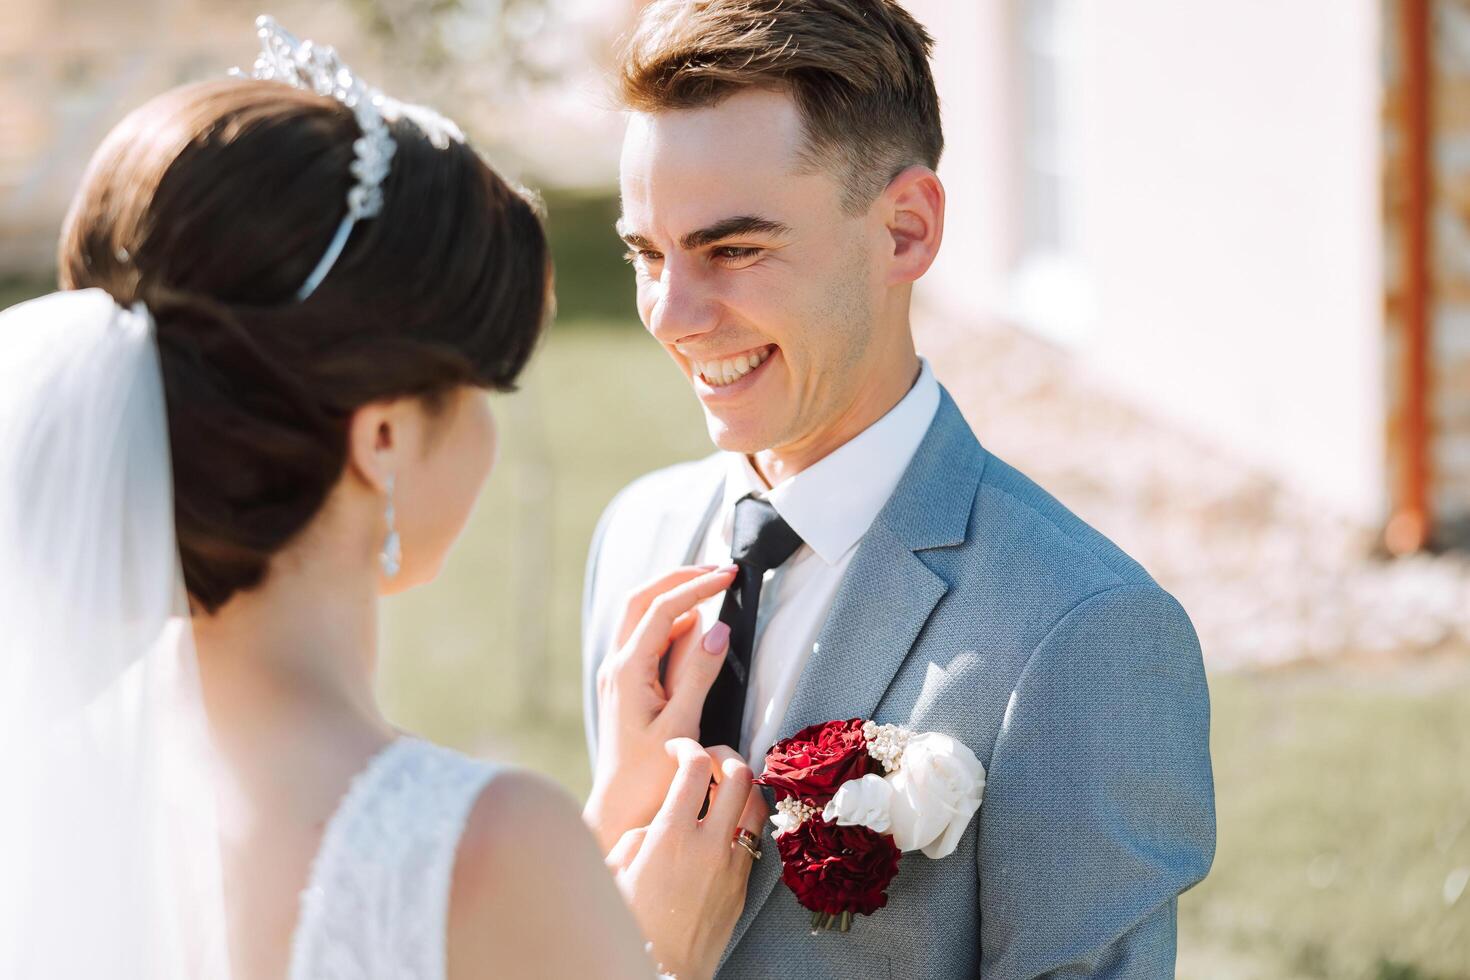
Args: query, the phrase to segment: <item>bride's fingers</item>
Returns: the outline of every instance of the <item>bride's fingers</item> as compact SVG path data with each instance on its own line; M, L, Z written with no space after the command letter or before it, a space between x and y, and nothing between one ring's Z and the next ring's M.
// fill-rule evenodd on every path
M759 786L752 785L748 792L745 806L739 820L739 827L750 832L759 838L763 835L767 822L770 816L770 809Z
M752 782L747 791L745 804L738 821L738 826L753 833L758 837L762 836L771 811L760 786L756 785Z
M685 566L674 569L648 582L633 592L625 601L625 610L616 635L618 648L624 645L655 599L660 595L686 582L715 570L719 566Z
M697 741L687 738L678 738L667 741L665 751L676 759L677 768L672 783L653 821L653 825L673 827L692 827L696 824L713 776L713 763L710 756Z
M729 626L717 621L698 641L681 643L679 671L668 673L665 689L668 702L664 710L672 731L697 731L708 693L719 674L729 647Z
M699 611L695 609L683 614L676 619L670 631L670 641L676 641L692 630L699 622Z
M695 609L685 614L676 621L671 635L673 639L666 657L662 674L666 699L679 688L691 657L698 649L703 634L698 628L700 617L699 611Z
M605 858L605 864L614 871L619 871L629 866L636 858L642 846L647 834L647 828L641 827L625 832Z
M598 671L599 693L612 687L627 692L649 686L657 691L659 665L670 646L671 638L686 633L697 620L690 615L698 603L728 587L734 575L734 565L711 572L700 572L685 584L654 599L631 639L605 660ZM680 573L672 573L665 578L676 579Z
M631 669L639 673L656 669L659 660L668 648L670 634L676 620L705 600L725 591L733 580L736 568L732 565L699 576L662 594L652 601L625 647Z
M711 798L708 812L703 822L706 827L726 840L732 841L748 802L752 786L753 774L743 758L726 746L718 746L706 750L714 763L715 785L710 791Z

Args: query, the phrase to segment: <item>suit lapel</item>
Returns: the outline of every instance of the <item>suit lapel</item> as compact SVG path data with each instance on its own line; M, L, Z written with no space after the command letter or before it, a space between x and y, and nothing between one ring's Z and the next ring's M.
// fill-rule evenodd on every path
M812 724L857 717L871 718L938 602L948 592L948 584L921 560L918 551L963 543L985 456L946 391L931 427L895 492L859 544L784 717L781 732L784 738ZM746 905L725 953L728 957L766 903L780 878L781 867L771 825L767 822L763 846L767 855L755 865L748 885Z

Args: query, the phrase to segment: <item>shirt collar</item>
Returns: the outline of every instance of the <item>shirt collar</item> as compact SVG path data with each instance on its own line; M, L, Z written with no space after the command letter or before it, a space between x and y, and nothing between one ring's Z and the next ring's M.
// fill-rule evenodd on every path
M724 540L728 544L732 537L734 504L751 492L763 495L801 538L827 565L835 565L865 534L893 492L932 423L940 403L940 389L927 360L921 359L920 376L903 399L878 421L821 460L768 490L746 454L727 453L727 471L722 508Z

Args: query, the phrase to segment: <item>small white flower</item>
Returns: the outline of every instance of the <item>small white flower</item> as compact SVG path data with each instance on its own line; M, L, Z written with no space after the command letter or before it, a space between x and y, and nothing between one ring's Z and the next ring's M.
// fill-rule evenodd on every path
M845 826L863 826L880 834L888 833L891 825L890 806L894 791L887 778L871 773L859 778L842 783L834 797L826 806L822 814L826 821Z
M818 812L815 806L795 798L788 798L777 801L776 812L769 818L776 828L775 835L777 836L794 831Z
M862 731L867 742L867 753L883 766L886 773L890 773L899 768L904 748L913 734L910 730L893 724L879 725L871 720L864 724Z
M924 733L910 738L903 752L902 767L886 778L894 792L890 807L890 817L895 844L904 852L920 850L933 860L952 854L970 821L981 805L985 780L984 767L969 748L952 737L938 733Z

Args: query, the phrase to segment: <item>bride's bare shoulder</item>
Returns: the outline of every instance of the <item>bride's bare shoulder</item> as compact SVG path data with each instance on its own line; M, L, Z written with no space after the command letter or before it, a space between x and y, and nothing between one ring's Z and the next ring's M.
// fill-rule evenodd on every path
M651 972L635 922L622 900L572 796L547 778L524 770L508 769L490 779L471 810L455 861L449 914L448 977L453 980L495 975L574 975L647 978Z
M550 779L528 770L509 767L488 780L471 810L459 848L454 875L454 898L468 898L506 885L510 877L532 860L565 859L583 853L583 838L590 838L573 797Z

